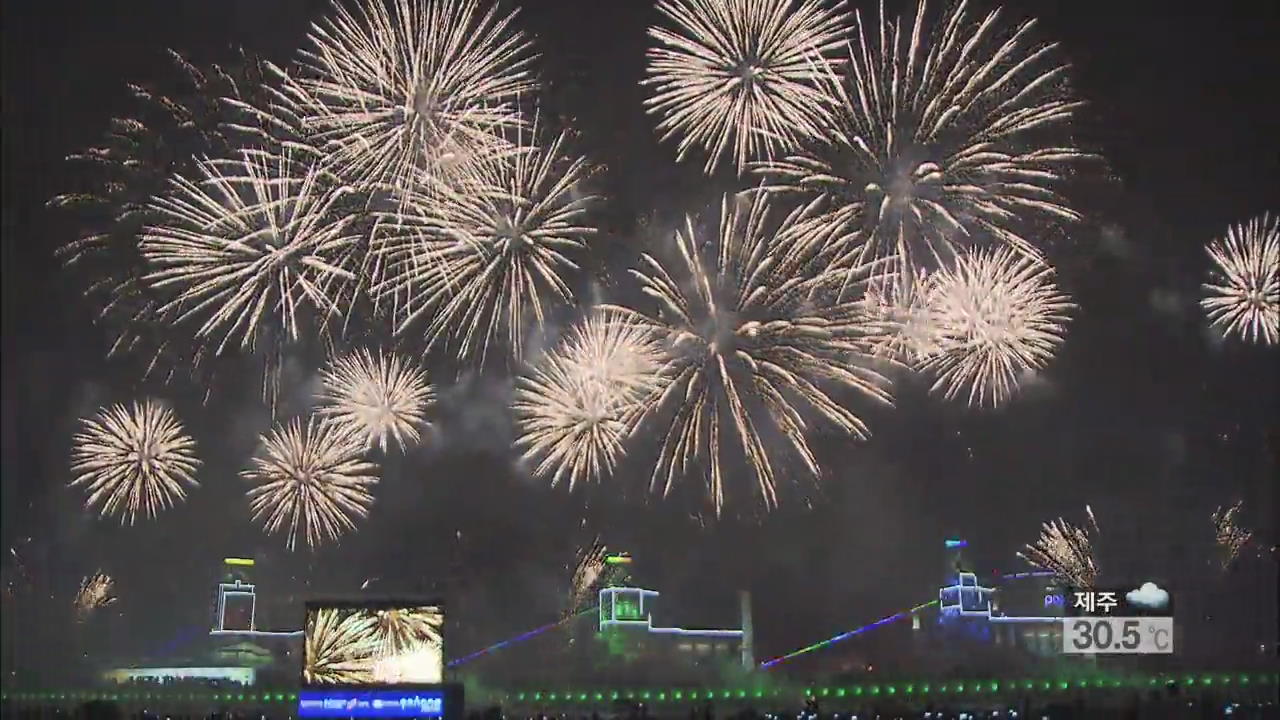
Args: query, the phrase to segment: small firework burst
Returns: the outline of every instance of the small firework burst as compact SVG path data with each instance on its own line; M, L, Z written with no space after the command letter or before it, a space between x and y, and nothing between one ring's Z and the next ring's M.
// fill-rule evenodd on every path
M308 614L305 631L304 664L304 682L308 684L364 684L373 681L372 657L379 644L376 620L370 613L336 608L319 608Z
M435 395L425 373L397 355L379 353L376 357L366 349L332 361L321 375L322 386L317 413L341 424L365 438L369 446L377 445L385 453L389 436L402 450L419 439L419 427L425 423L425 411Z
M1225 337L1236 336L1245 341L1270 345L1280 343L1280 215L1265 214L1248 222L1230 227L1224 240L1214 240L1206 249L1214 265L1210 282L1204 284L1205 297L1200 301L1212 327Z
M579 482L595 480L612 471L623 450L630 418L644 400L659 384L658 372L663 354L650 327L617 310L595 312L572 329L564 341L518 380L513 407L521 431L517 444L525 448L524 458L537 460L536 475L552 474L553 487L567 477L570 490Z
M87 510L99 506L101 516L119 515L122 523L133 524L140 513L150 518L185 498L187 487L198 486L195 474L200 462L195 456L195 441L185 432L172 409L154 400L148 399L130 406L118 405L101 409L94 418L82 420L83 429L74 436L71 456L72 486L85 486L88 493L85 503Z
M362 459L365 447L361 437L335 423L312 419L304 425L298 419L272 430L263 438L260 452L253 460L253 468L242 471L241 476L256 485L247 492L254 521L262 521L267 532L274 533L287 526L287 547L294 550L300 532L308 545L314 547L325 540L334 541L355 528L353 517L365 518L374 499L370 491L377 482L377 465Z
M654 87L654 94L645 102L650 112L662 115L659 127L666 139L679 134L679 159L699 145L710 152L704 170L711 173L727 152L740 173L750 161L772 158L776 153L794 151L800 139L813 140L830 120L834 98L825 91L821 68L839 48L847 31L848 16L843 0L830 7L814 0L784 0L768 3L751 0L663 0L657 7L673 26L650 28L649 33L659 44L648 52L648 77L644 83Z
M1040 536L1035 543L1025 546L1026 553L1019 552L1018 556L1033 565L1052 572L1065 584L1082 589L1094 587L1099 574L1099 568L1095 559L1090 530L1072 524L1060 518L1054 521L1043 524ZM1097 525L1090 508L1088 512L1092 526L1097 533Z
M114 603L117 598L113 593L114 587L114 580L108 575L100 571L90 576L84 577L74 600L75 613L77 622L85 622L97 611Z
M864 299L871 316L884 324L884 332L874 345L876 354L909 366L918 365L939 352L942 347L942 337L928 305L930 280L926 273L919 271L911 274L889 272L869 284Z
M1239 501L1230 507L1224 510L1221 506L1215 510L1210 519L1214 527L1216 544L1223 553L1222 566L1224 570L1229 568L1252 538L1252 533L1241 527L1238 523L1237 517L1242 509L1243 501Z
M583 548L579 551L576 564L571 579L568 603L563 616L568 617L576 613L590 601L592 592L606 567L607 548L598 535L591 545Z
M927 305L930 329L940 341L917 367L936 376L932 391L943 391L947 400L965 394L970 406L996 407L1010 400L1025 376L1046 366L1063 340L1069 310L1074 306L1052 281L1052 268L1007 248L966 253L958 257L953 267L943 268L931 276Z

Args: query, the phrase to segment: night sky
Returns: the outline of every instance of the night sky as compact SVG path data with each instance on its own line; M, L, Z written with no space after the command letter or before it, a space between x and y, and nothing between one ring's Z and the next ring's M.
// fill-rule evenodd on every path
M199 63L226 61L234 44L286 63L327 4L313 0L48 1L4 3L3 182L3 542L6 549L28 536L43 581L67 607L79 577L100 567L116 576L129 653L154 651L181 627L204 624L220 557L257 556L261 593L277 596L267 623L296 627L303 597L354 593L368 577L373 592L447 594L458 652L547 621L559 610L574 550L600 532L611 547L633 551L639 581L662 590L674 623L717 624L735 619L734 589L753 589L762 654L785 651L923 601L937 584L944 536L968 537L982 572L1024 568L1014 554L1051 517L1080 520L1091 503L1106 534L1104 571L1184 582L1194 573L1182 559L1208 555L1211 510L1244 498L1244 522L1275 543L1275 456L1266 438L1280 422L1277 350L1211 339L1196 302L1208 266L1202 246L1231 224L1280 207L1275 16L1263 17L1265 3L1191 6L1143 0L1036 2L1041 37L1060 41L1078 94L1090 103L1077 125L1080 142L1106 156L1067 189L1086 220L1048 250L1062 286L1078 304L1064 347L1035 386L1001 412L975 412L927 395L920 381L899 388L897 409L870 411L871 441L819 440L826 495L810 509L795 501L767 518L697 522L684 500L659 501L609 486L572 495L523 476L505 445L510 429L485 388L461 399L421 449L389 462L371 518L339 546L291 554L249 522L240 470L269 422L252 381L228 382L205 408L192 387L140 384L137 359L103 360L109 337L82 296L84 279L61 269L53 250L77 234L73 218L44 208L45 200L73 185L75 168L61 158L98 140L110 117L131 112L126 83L171 83L170 47ZM676 165L674 144L659 144L640 103L646 28L658 18L650 3L637 0L525 0L520 23L534 35L547 81L579 84L555 111L576 118L582 148L609 169L600 180L616 222L602 242L603 267L638 256L635 217L702 212L733 179L700 177L701 157ZM68 447L78 417L144 393L171 400L202 447L201 485L180 508L131 528L81 512L79 491L66 488ZM647 476L649 457L633 454L623 475ZM290 397L305 396L306 370Z

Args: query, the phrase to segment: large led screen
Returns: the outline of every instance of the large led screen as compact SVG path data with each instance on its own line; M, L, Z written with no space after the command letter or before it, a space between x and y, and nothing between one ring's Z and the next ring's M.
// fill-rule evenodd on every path
M441 683L443 674L443 650L442 639L443 611L439 604L397 603L357 604L308 602L305 626L303 684L310 687L339 685L352 686L416 685Z

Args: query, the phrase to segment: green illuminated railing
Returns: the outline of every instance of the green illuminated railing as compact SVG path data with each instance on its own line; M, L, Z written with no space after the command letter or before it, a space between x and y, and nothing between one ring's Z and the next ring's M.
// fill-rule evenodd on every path
M1256 673L1200 673L1060 679L967 680L867 683L839 686L805 686L758 688L665 688L590 690L532 690L504 693L505 701L519 704L586 703L610 701L652 702L656 703L717 700L795 699L800 692L819 698L907 697L1066 692L1078 690L1118 690L1151 689L1175 682L1188 689L1200 687L1246 688L1262 685L1276 685L1280 680L1276 674Z
M823 699L909 698L1037 693L1059 693L1083 690L1119 690L1152 689L1174 682L1188 690L1217 688L1247 690L1280 684L1280 674L1249 672L1240 673L1204 672L1191 673L1082 678L1053 678L993 680L906 681L817 686L801 684L763 688L715 688L551 689L501 692L488 696L512 704L579 704L623 701L653 703L676 703L710 701L796 700L801 693ZM1 692L0 698L10 702L52 704L106 701L127 703L280 704L297 702L297 691L201 692L125 691L39 691Z

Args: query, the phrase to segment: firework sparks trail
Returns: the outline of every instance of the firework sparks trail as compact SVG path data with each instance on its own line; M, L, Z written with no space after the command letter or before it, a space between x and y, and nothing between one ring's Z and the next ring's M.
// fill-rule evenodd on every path
M1214 265L1211 280L1203 286L1205 294L1201 302L1211 325L1225 337L1236 336L1245 341L1272 345L1280 343L1280 215L1265 214L1248 222L1230 227L1225 238L1209 244L1207 251Z
M572 329L566 338L517 381L513 405L520 431L517 444L524 448L523 458L537 460L536 475L552 474L553 487L567 477L571 491L579 482L595 481L612 472L623 451L631 416L658 386L657 372L662 363L663 353L650 326L618 311L596 311Z
M86 510L99 506L100 516L119 515L122 525L126 520L132 525L140 513L154 518L160 510L169 508L186 497L186 486L199 486L194 474L201 464L195 455L195 444L170 408L154 400L148 399L128 406L118 405L101 409L94 418L82 420L83 429L74 436L71 455L72 487L84 486L88 493L85 503Z
M419 172L440 178L461 158L488 157L505 148L500 132L520 124L517 96L537 89L528 67L533 59L530 43L513 26L515 12L502 16L495 7L482 11L478 0L362 0L355 12L335 1L331 16L313 26L298 76L285 81L285 91L301 110L304 126L330 159L331 168L348 183L400 191L414 186Z
M293 550L300 530L310 548L325 540L336 541L345 533L355 528L353 517L365 518L374 500L370 490L378 482L376 465L361 458L365 448L361 437L334 423L312 419L305 424L293 419L285 427L273 429L263 437L261 450L253 460L253 467L241 472L242 477L256 485L247 492L253 520L263 522L266 532L274 534L287 524L287 547Z
M1018 556L1033 565L1052 572L1063 582L1073 587L1085 589L1094 587L1100 571L1095 560L1090 531L1059 518L1055 521L1043 524L1041 533L1034 545L1025 545L1025 553L1019 551ZM1097 533L1097 525L1091 510L1089 510L1090 523Z
M1039 256L1035 245L1021 233L1020 225L1030 219L1070 222L1080 217L1055 190L1074 165L1089 156L1060 139L1080 105L1065 90L1066 66L1051 60L1055 45L1033 45L1029 39L1035 22L1028 19L1009 32L1000 21L999 9L973 23L961 1L935 22L929 18L925 0L920 1L911 25L886 17L882 2L879 23L864 23L861 12L855 13L856 36L841 72L828 70L826 86L838 101L834 121L821 135L827 141L787 157L757 165L776 191L804 193L826 201L828 209L813 222L812 241L824 245L830 253L900 258L911 268L942 264L961 247L991 240L1030 256Z
M420 438L418 427L425 424L425 411L433 399L434 393L425 373L397 355L380 353L375 357L368 349L333 360L321 375L322 386L317 414L330 419L363 436L370 447L376 445L385 453L390 436L402 450Z
M369 613L331 608L321 608L308 615L305 637L304 681L309 684L367 683L373 680L371 658L379 643L375 616Z
M592 590L604 571L607 548L598 535L591 545L580 550L571 580L568 602L565 612L565 618L575 614L587 603L592 600Z
M1050 268L1009 248L980 250L958 256L954 266L932 274L927 305L933 331L939 339L936 349L919 363L919 369L937 375L932 390L944 392L948 400L967 393L969 406L1000 406L1012 397L1024 377L1045 367L1063 340L1068 311L1075 306L1055 286Z
M99 571L92 575L84 577L74 601L77 622L85 622L98 610L113 604L117 599L113 593L114 580L109 576Z
M398 330L402 331L424 316L430 345L443 340L459 340L459 356L485 358L491 343L503 335L515 359L522 358L525 323L541 328L547 320L547 300L566 305L572 301L572 290L563 275L580 269L571 255L583 251L595 229L582 224L588 204L596 199L577 190L589 172L584 158L562 158L563 133L543 148L530 144L537 125L529 132L517 133L516 150L500 158L472 165L465 178L425 195L413 192L406 210L384 219L376 244L388 270L380 292L399 299L406 312Z
M26 537L9 547L6 555L0 565L0 571L3 575L3 599L9 601L31 589L32 578L24 558L26 548L32 541L32 537ZM24 548L20 553L19 547Z
M813 0L783 0L777 3L754 0L663 0L657 7L674 28L652 27L648 33L659 45L648 50L648 77L643 83L654 87L653 95L645 101L649 112L662 115L658 127L665 141L679 134L678 159L682 160L690 150L699 146L710 153L703 170L710 174L728 152L740 174L748 163L798 149L800 140L814 140L832 120L833 97L826 91L821 68L839 49L848 30L848 17L843 0L831 8Z
M1237 517L1243 506L1243 502L1239 501L1229 508L1217 508L1210 518L1215 530L1215 541L1223 553L1222 566L1224 570L1229 569L1252 538L1252 533L1241 527L1237 522Z
M201 183L175 176L172 192L152 203L161 220L146 229L141 248L152 270L146 278L158 289L172 288L175 296L161 309L174 311L178 322L202 318L195 337L212 343L218 354L238 340L241 348L252 349L268 323L281 337L299 338L299 315L309 308L324 317L341 314L337 301L342 284L355 279L351 269L358 237L349 231L350 216L334 218L330 210L345 191L328 186L327 179L314 163L298 176L288 151L275 158L247 151L241 161L228 164L206 160L200 164Z
M649 397L634 427L657 421L675 404L650 484L665 494L700 460L705 463L709 498L718 514L725 501L724 451L740 452L748 464L765 510L778 505L778 453L764 437L776 435L787 451L796 455L814 480L822 474L805 436L811 425L802 415L809 414L841 431L860 438L868 435L865 423L828 391L837 389L889 404L888 380L869 368L880 325L868 317L864 301L826 303L818 297L821 289L836 283L848 284L844 274L812 276L801 271L811 258L789 232L812 206L795 209L773 234L766 229L768 207L765 193L723 198L718 227L704 258L702 237L690 217L674 237L681 259L670 270L650 254L642 255L643 269L632 272L661 311L644 316L670 349L662 370L665 385Z
M150 200L167 189L172 176L193 174L199 157L223 157L248 142L268 150L288 146L304 152L295 112L269 81L268 62L241 50L231 64L197 67L175 52L169 51L181 83L168 90L129 84L136 111L129 117L113 118L102 142L67 158L85 170L77 175L87 180L82 190L56 196L48 205L74 212L85 230L77 239L61 246L58 252L69 268L81 268L90 279L86 295L101 301L97 321L106 325L116 336L108 354L138 353L151 356L144 374L161 373L167 383L179 369L208 374L207 364L201 361L202 352L174 339L169 331L173 313L162 312L162 299L145 278L147 267L139 246L144 226L158 220ZM256 107L271 107L272 113L256 112Z

